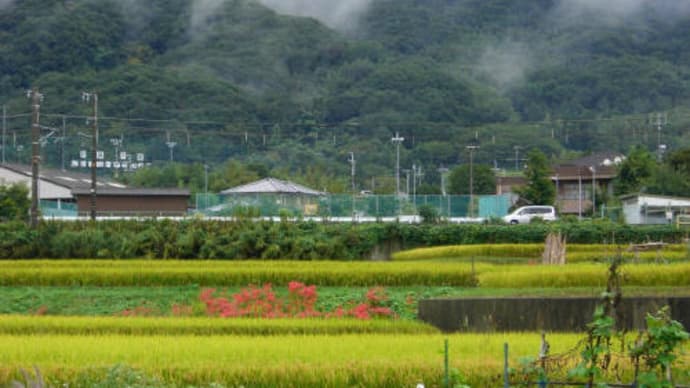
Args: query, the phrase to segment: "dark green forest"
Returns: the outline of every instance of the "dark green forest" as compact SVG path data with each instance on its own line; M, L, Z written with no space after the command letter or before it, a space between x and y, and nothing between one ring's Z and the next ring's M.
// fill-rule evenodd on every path
M6 105L5 159L9 162L28 162L30 106L25 91L37 86L45 96L41 105L44 162L56 168L78 158L79 150L88 148L91 107L80 100L82 91L96 91L99 96L99 140L107 159L115 159L115 146L129 153L144 153L159 171L123 175L127 180L141 184L189 185L198 190L204 163L210 165L216 189L269 175L290 179L335 193L350 190L349 152L357 158L356 188L391 194L395 186L395 146L390 139L397 133L406 139L401 145L401 170L421 165L420 187L436 188L441 184L437 169L469 162L465 145L479 145L474 162L508 170L521 166L528 149L538 148L554 161L605 149L626 152L636 145L655 153L659 144L665 144L669 153L690 146L690 8L681 0L660 2L618 1L608 5L579 0L371 0L343 24L332 23L326 18L282 14L258 0L20 0L0 2L0 104Z

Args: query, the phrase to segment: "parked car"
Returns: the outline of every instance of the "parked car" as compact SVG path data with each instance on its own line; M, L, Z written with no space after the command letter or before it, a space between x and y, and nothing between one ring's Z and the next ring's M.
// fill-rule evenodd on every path
M503 218L504 221L511 224L522 224L529 223L534 218L540 218L546 221L555 221L557 218L555 208L552 206L524 206L517 209Z

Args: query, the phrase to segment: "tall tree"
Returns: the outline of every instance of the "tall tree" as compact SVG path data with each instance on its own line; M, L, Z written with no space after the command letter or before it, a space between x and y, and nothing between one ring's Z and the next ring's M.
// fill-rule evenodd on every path
M495 194L496 190L496 185L495 176L489 165L478 164L473 165L473 193L481 195L484 194ZM449 187L448 192L451 194L470 194L470 164L463 164L452 169L449 175Z
M0 186L0 219L6 220L15 219L26 219L27 217L30 205L29 194L29 190L25 184L14 184L7 186Z
M532 149L527 156L527 167L525 173L528 182L526 186L520 193L523 198L535 205L552 205L556 197L555 186L550 177L551 170L549 162L545 154L537 149Z
M629 153L625 161L620 165L617 177L614 182L614 191L617 195L621 195L631 193L638 192L643 189L649 179L653 174L656 167L656 163L652 155L646 149L639 147L634 147Z

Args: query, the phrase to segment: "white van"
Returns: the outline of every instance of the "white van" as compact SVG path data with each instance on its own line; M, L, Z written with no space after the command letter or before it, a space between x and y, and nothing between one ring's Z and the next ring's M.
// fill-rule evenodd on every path
M511 224L522 224L529 223L532 218L540 218L546 221L555 221L557 218L555 208L552 206L525 206L517 209L513 212L503 218L504 221Z

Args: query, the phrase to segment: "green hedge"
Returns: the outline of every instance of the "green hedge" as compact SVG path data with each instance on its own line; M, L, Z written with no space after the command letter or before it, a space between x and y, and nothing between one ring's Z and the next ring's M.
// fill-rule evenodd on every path
M18 222L0 223L0 258L121 258L242 259L360 259L368 257L374 246L390 241L399 241L404 249L444 245L542 243L549 231L560 231L566 235L569 243L623 243L652 241L681 242L688 233L669 225L640 227L604 222L559 223L519 225L440 224L432 225L414 225L395 223L373 223L365 224L301 222L279 222L242 220L230 222L190 219L182 221L160 220L130 221L68 222L53 221L43 222L37 230L31 230L26 224Z

